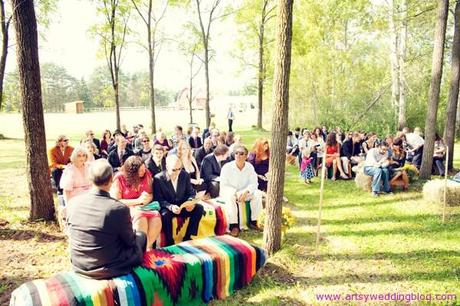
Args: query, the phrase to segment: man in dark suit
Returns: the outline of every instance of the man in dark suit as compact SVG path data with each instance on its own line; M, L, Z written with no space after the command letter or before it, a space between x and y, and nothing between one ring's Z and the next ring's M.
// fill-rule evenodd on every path
M341 158L344 170L351 178L352 173L351 169L353 165L355 165L364 160L364 159L359 156L361 152L361 148L360 137L358 132L352 133L350 138L343 142L341 149Z
M98 156L101 152L101 147L99 139L98 139L94 137L94 132L92 130L88 130L87 132L86 130L86 138L87 140L91 140L96 146L98 151Z
M201 147L194 152L194 156L198 166L201 167L202 162L205 156L213 152L212 146L212 142L210 138L206 138L202 147Z
M182 161L175 155L171 155L166 158L166 170L158 174L154 177L154 200L158 201L161 207L160 211L162 218L162 225L166 238L166 245L170 245L174 244L172 233L172 218L175 216L188 217L190 218L186 233L183 239L185 241L190 240L192 235L196 236L198 231L198 226L203 214L203 206L199 204L189 207L180 209L180 205L189 200L194 198L196 193L190 182L190 176L186 171L182 171Z
M226 145L218 145L213 152L207 155L203 160L201 166L201 175L207 187L207 194L208 192L212 199L219 196L219 185L221 169L221 163L227 159L229 150Z
M194 127L192 131L191 135L188 139L188 142L191 148L194 149L198 149L203 146L201 138L199 135L199 129L196 127Z
M113 169L114 172L118 171L128 157L134 155L133 151L127 146L127 141L122 134L116 134L115 138L115 142L116 144L113 149L109 152L108 160Z
M93 184L93 189L89 192L80 195L71 199L68 204L67 211L67 222L70 238L70 252L73 269L78 273L96 279L107 279L130 273L133 267L140 265L143 260L143 255L146 245L146 233L133 231L129 207L110 197L109 192L112 182L113 172L111 167L105 159L100 159L93 162L90 169L90 178Z

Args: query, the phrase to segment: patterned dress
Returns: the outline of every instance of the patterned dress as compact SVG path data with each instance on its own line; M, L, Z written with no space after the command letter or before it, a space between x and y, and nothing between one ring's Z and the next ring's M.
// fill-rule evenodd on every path
M303 158L302 156L301 166L301 170L300 175L303 179L308 180L314 177L315 176L312 165L312 159L313 158L304 156Z

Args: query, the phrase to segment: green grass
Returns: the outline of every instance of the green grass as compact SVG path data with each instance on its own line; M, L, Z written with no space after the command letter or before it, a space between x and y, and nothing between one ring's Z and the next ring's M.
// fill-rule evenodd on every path
M319 257L315 253L315 237L317 225L319 194L319 181L316 177L311 185L305 185L299 178L297 168L290 166L286 173L285 194L296 217L296 223L284 237L282 249L272 257L251 284L224 301L214 301L211 305L293 305L320 304L315 295L332 293L345 295L354 293L369 294L388 293L457 294L457 302L451 301L450 306L460 302L460 207L448 209L449 217L444 225L441 221L439 204L424 202L421 192L422 182L415 183L408 192L374 198L369 194L356 188L353 181L326 181L323 208ZM57 230L50 226L25 223L28 214L22 140L0 140L0 218L10 221L9 227L15 229L26 229L32 233L48 231L49 235L57 235ZM40 243L42 249L32 250L28 258L36 258L38 270L26 271L12 283L0 283L0 295L5 295L21 281L39 277L44 277L69 267L64 241ZM245 144L252 144L256 138L269 134L250 131L239 132ZM262 245L261 233L245 232L241 237L255 244ZM7 247L7 243L26 248L27 240L16 240L0 239L0 248ZM50 266L48 252L62 262ZM11 269L10 264L0 259L0 270ZM460 167L460 146L457 145L455 164ZM404 302L391 302L401 306Z

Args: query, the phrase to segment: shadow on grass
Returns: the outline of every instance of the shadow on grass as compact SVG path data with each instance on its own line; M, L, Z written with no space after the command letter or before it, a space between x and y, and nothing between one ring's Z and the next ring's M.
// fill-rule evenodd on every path
M1 277L0 280L0 305L8 305L11 298L11 293L22 284L31 280L30 278L24 278L20 277L16 278L6 277Z
M19 230L0 228L0 240L13 240L20 241L36 239L40 242L65 241L65 236L61 236L53 235L32 230Z
M382 259L397 260L408 260L412 261L427 260L431 260L434 258L443 258L452 259L457 256L460 260L460 251L448 250L435 250L423 249L421 250L400 253L388 252L365 253L355 254L325 254L318 256L310 256L316 261L344 260L378 260Z

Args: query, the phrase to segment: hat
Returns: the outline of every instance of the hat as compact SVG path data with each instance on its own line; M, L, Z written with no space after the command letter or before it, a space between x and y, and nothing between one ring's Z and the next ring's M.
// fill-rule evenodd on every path
M122 130L116 129L113 133L114 138L115 136L120 134L121 135L125 135L120 131Z

